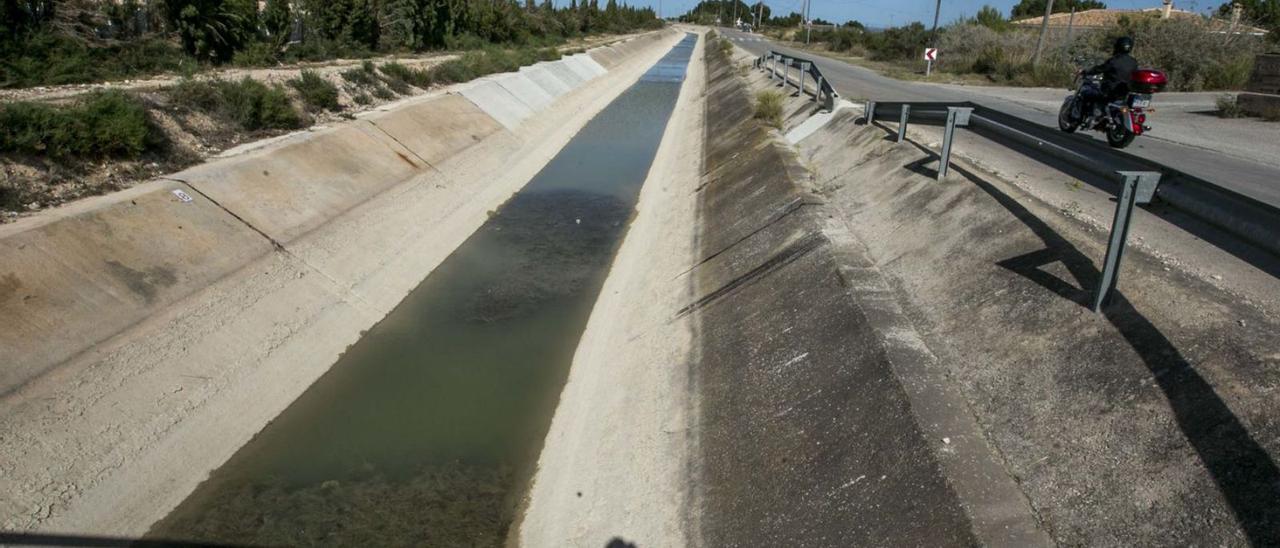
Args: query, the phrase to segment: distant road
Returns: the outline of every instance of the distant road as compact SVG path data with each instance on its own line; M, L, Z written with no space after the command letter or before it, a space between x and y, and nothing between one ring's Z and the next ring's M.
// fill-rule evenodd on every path
M1125 151L1155 161L1280 208L1280 124L1247 120L1219 120L1172 105L1168 125L1161 126L1161 95L1156 95L1156 111L1148 122L1155 127L1152 136L1140 137ZM985 88L978 86L960 86L904 81L883 76L872 70L821 56L816 53L782 46L761 35L745 33L729 29L718 30L748 52L759 55L771 50L812 59L840 94L850 100L917 101L969 101L1056 128L1056 95L1059 99L1067 94L1065 90L1028 89L1024 92L1012 91L1007 88ZM1207 108L1212 105L1212 94L1171 94L1201 103ZM1098 139L1103 139L1098 132L1082 132ZM1176 136L1160 137L1164 133L1185 133Z

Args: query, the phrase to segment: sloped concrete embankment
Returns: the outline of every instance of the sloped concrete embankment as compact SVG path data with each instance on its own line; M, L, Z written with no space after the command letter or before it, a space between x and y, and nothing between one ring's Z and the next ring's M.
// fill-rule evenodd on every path
M359 334L383 316L571 138L582 125L631 84L681 36L664 30L558 61L492 77L396 105L347 124L289 136L248 151L115 194L76 204L0 228L0 365L0 430L3 434L0 463L0 524L8 529L74 531L98 534L140 534L316 379Z
M1280 451L1280 404L1272 395L1280 380L1280 320L1275 312L1226 280L1217 287L1131 244L1123 266L1119 294L1102 315L1088 310L1108 234L961 160L946 181L934 181L936 155L920 142L894 143L888 129L860 124L861 111L850 108L798 144L816 191L888 285L871 291L853 285L859 303L887 299L900 302L921 340L963 400L1045 531L1063 545L1270 545L1280 542L1280 476L1274 458ZM1139 217L1130 239L1152 228Z
M972 425L947 419L957 400L940 389L946 382L932 371L914 369L927 353L889 300L855 300L855 290L884 285L861 256L848 247L849 236L829 220L833 213L823 200L800 186L809 176L780 137L752 119L752 99L738 68L721 55L709 55L705 176L700 193L699 260L693 272L696 295L682 312L698 318L699 457L694 476L700 485L701 537L705 545L953 545L983 543L1041 544L1044 540L1027 508ZM942 423L952 428L948 437L937 433Z

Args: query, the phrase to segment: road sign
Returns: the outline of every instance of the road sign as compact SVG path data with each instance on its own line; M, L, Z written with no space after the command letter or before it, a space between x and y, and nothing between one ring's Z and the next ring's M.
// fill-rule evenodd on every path
M937 55L938 49L936 48L926 48L924 54L924 59L928 61L934 61L937 59Z

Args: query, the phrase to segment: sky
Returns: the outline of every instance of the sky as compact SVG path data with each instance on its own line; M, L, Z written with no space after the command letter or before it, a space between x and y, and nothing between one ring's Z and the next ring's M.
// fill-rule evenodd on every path
M872 27L885 27L917 21L930 25L934 14L935 0L811 0L813 17L839 23L854 19ZM943 0L940 17L941 25L964 16L971 16L984 4L992 5L1007 15L1017 0ZM697 4L698 0L661 0L663 16L681 15ZM1101 0L1111 8L1130 9L1157 7L1161 5L1160 0ZM765 4L776 14L784 15L792 11L799 12L804 0L765 0ZM1221 1L1189 0L1174 0L1175 8L1201 12L1217 7ZM640 6L647 5L658 9L659 0L627 0L627 4ZM755 0L742 0L753 4Z

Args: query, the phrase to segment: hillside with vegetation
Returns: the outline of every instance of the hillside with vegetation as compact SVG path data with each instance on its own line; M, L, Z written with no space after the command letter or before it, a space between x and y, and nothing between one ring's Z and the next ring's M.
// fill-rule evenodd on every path
M111 191L184 167L242 143L349 116L351 112L429 89L560 57L620 35L662 27L652 9L623 6L615 0L589 0L557 8L549 2L438 0L266 0L259 12L257 0L0 0L0 92L11 99L0 104L0 221L84 196Z
M1102 28L1086 28L1048 33L1039 61L1034 60L1039 28L1011 24L1011 20L1044 14L1045 0L1023 0L1012 8L1009 18L992 6L984 6L975 14L939 28L936 34L919 22L880 30L870 30L855 20L833 28L813 31L810 46L870 62L902 77L915 78L924 73L923 49L932 45L940 49L940 57L933 67L934 71L959 77L968 82L987 82L1001 85L1063 87L1071 84L1077 68L1100 62L1108 55L1115 37L1133 36L1137 45L1133 53L1141 64L1166 71L1170 79L1170 91L1239 90L1247 83L1257 53L1280 49L1280 33L1271 10L1280 5L1280 0L1253 0L1245 7L1242 22L1271 30L1265 38L1238 32L1224 32L1206 17L1160 19L1157 12L1136 12L1117 17L1115 23ZM1053 13L1104 8L1097 0L1055 0ZM777 25L770 19L766 31L783 38L797 36L795 27Z

